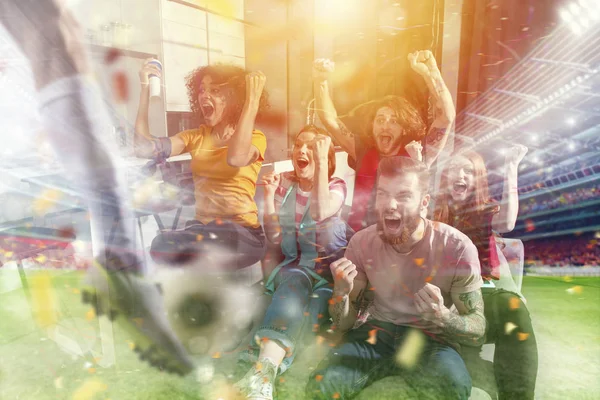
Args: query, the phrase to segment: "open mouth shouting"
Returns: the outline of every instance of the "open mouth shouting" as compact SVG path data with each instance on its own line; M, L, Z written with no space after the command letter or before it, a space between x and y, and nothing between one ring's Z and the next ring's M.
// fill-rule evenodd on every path
M466 183L459 181L458 181L454 183L452 187L453 194L459 195L463 195L466 194L467 188L467 187Z
M215 107L213 103L208 100L205 100L201 105L201 109L204 119L210 119L215 113Z
M385 135L380 135L378 138L380 143L382 147L388 147L391 145L392 141L392 136L383 134Z
M308 158L304 157L298 157L296 160L296 164L297 168L301 171L305 170L308 166L309 165L309 161Z
M393 234L396 234L400 232L401 225L402 223L402 219L397 216L389 215L384 217L384 224L387 231Z

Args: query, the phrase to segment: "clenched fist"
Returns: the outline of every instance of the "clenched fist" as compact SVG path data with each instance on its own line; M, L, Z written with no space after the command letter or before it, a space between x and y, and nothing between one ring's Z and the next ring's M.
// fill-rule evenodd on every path
M358 274L358 271L356 265L346 258L342 258L330 264L330 267L334 281L334 293L337 295L342 295L349 294L352 290L354 286L354 280Z

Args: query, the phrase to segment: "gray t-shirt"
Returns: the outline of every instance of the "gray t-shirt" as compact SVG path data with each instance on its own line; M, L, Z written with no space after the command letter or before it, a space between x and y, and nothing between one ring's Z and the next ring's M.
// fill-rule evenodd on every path
M444 299L444 303L449 309L452 305L451 293L465 293L475 291L481 287L482 281L477 249L468 237L449 225L425 219L425 231L423 237L408 254L401 254L381 239L374 225L356 233L351 240L344 256L355 264L359 273L355 279L368 281L373 291L374 300L368 311L373 319L389 322L399 325L405 325L427 330L436 328L431 322L422 319L414 304L413 296L428 282L440 288Z

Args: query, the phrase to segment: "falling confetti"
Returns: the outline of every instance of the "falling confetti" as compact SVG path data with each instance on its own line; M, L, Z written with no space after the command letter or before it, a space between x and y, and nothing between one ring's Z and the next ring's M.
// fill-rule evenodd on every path
M519 342L520 341L525 341L529 337L529 333L524 333L520 332L517 334Z
M374 345L377 343L377 339L376 335L377 333L377 329L372 329L374 330L370 330L368 334L370 338L366 339L366 342L372 345Z
M566 290L568 294L576 294L578 295L582 293L583 292L583 288L580 286L575 286Z
M511 297L509 301L509 306L510 310L515 310L519 308L520 306L520 299L517 297Z
M424 258L415 258L414 261L417 266L422 268L424 264Z
M526 232L531 232L535 230L535 226L534 222L530 219L529 219L525 221L525 228Z
M57 323L57 316L56 314L57 304L52 285L51 278L47 271L39 271L31 276L30 280L31 288L32 306L35 311L35 319L39 326L43 327L55 324Z
M425 344L424 334L419 329L411 329L409 333L406 336L396 355L395 360L398 365L405 368L410 369L416 365L422 354Z
M32 211L36 216L40 216L44 215L50 211L57 203L63 196L63 194L61 191L53 189L49 189L42 192L38 198L34 200L32 207Z
M104 60L105 64L109 65L115 62L121 57L123 56L123 54L120 50L115 48L110 48L105 54Z
M72 399L75 400L92 400L98 394L107 390L108 389L107 385L102 382L98 379L93 378L85 381L74 393Z
M112 77L113 95L116 103L127 103L129 95L128 80L126 75L123 71L119 71L114 73Z
M505 335L510 335L517 327L518 326L513 323L509 322L508 321L505 325Z

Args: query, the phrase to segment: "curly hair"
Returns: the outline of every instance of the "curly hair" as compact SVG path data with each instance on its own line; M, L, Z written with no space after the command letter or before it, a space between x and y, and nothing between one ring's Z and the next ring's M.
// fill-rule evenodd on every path
M190 107L195 119L199 124L203 124L204 120L200 105L198 98L200 89L201 82L205 76L210 76L214 84L222 85L222 90L225 90L225 94L227 98L227 107L223 119L227 124L236 125L238 121L245 103L246 93L246 79L247 71L237 66L225 64L216 64L214 65L202 66L190 72L185 79ZM268 93L264 89L260 99L257 117L269 108Z
M403 135L405 139L405 145L412 141L420 141L427 135L427 127L422 117L417 108L404 97L393 95L389 95L380 99L363 104L354 108L350 113L350 115L361 117L363 124L361 131L366 145L370 147L375 145L373 134L373 125L377 111L383 107L389 107L394 111L403 129Z

